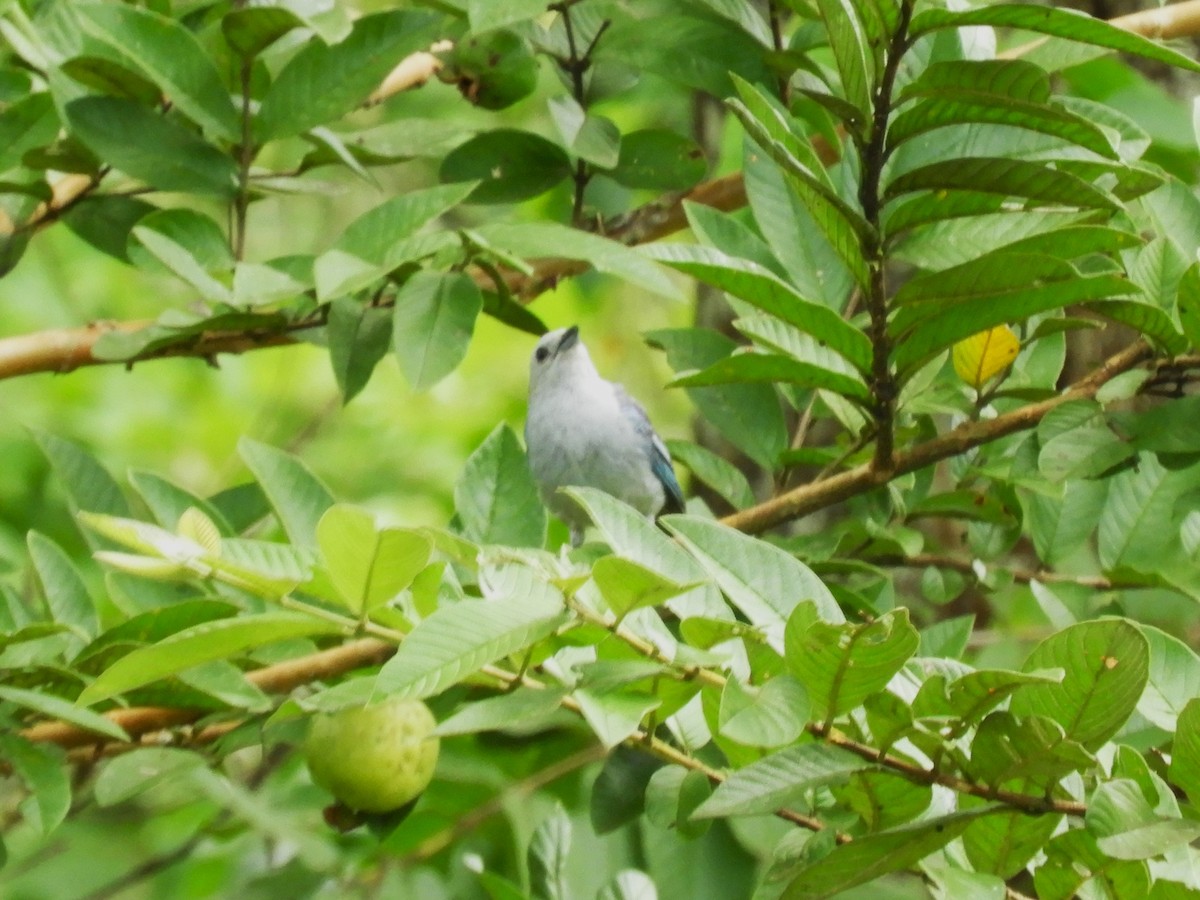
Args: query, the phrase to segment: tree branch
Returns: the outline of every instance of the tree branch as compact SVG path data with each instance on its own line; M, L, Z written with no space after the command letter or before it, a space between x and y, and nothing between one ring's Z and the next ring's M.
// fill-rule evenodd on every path
M1151 359L1152 351L1144 341L1138 341L1109 358L1103 365L1080 380L1058 396L1022 407L993 419L967 422L944 434L895 455L893 468L889 471L878 470L872 463L867 463L791 490L764 502L727 516L720 521L724 524L747 533L759 533L772 527L834 504L886 483L895 477L915 471L1017 432L1034 427L1052 410L1070 401L1093 398L1098 390L1114 377Z

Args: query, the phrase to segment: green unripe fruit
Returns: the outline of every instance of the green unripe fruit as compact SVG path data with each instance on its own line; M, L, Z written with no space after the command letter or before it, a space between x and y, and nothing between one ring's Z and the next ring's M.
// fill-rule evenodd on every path
M439 740L432 733L437 723L427 706L419 700L400 699L313 716L304 748L307 764L314 782L332 793L343 804L353 810L376 813L394 810L412 801L426 789L432 779L439 751Z
M535 89L538 75L538 63L528 43L518 35L510 31L498 30L466 39L444 55L444 65L437 76L444 82L455 84L466 99L483 109L496 110L509 106L528 95Z

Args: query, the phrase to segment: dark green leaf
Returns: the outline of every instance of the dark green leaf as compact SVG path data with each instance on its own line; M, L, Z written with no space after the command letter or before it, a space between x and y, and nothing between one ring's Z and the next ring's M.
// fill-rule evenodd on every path
M773 386L761 384L732 384L715 387L689 389L687 393L702 415L745 453L766 469L774 470L779 453L785 449L787 438L779 402ZM698 329L655 330L646 335L647 342L666 350L669 363L675 371L693 370L710 365L728 356L737 347L732 340L715 332Z
M281 7L250 7L233 9L221 19L221 29L229 46L244 57L254 57L291 30L305 24L292 11Z
M131 62L147 78L156 84L171 103L203 128L229 141L238 141L241 131L240 118L213 62L197 38L177 21L150 11L123 5L89 3L79 6L79 21L85 32L113 53L118 62Z
M686 374L675 379L671 386L696 387L731 384L780 383L792 384L805 388L830 390L849 399L865 402L869 395L866 387L860 380L780 354L750 353L734 354L694 374Z
M665 129L645 129L622 135L618 160L615 167L602 174L629 188L665 191L687 189L701 180L707 171L707 162L702 151L694 141L676 132Z
M155 114L133 102L111 97L85 97L68 103L65 114L72 132L105 161L129 175L159 189L233 197L237 187L237 168L232 159L171 118ZM130 135L138 135L138 140L130 140Z
M469 276L460 272L443 274L424 271L411 276L396 295L393 314L393 345L403 373L415 389L422 390L432 386L452 371L465 356L483 300L479 288Z
M378 362L387 354L392 338L392 313L389 309L370 306L350 297L339 297L331 302L326 326L330 359L343 401L347 403L365 387Z
M261 140L271 140L298 134L316 126L325 125L352 110L368 96L399 61L409 54L427 48L435 38L437 18L431 14L408 10L393 10L363 17L355 21L350 35L339 43L330 45L315 37L281 69L263 100L255 123L255 132Z
M58 133L60 125L50 93L35 93L5 107L0 113L0 172L6 172L18 164L26 152L51 142Z
M444 182L477 182L478 186L471 192L470 201L476 203L513 203L536 196L552 188L571 175L572 167L569 158L561 148L542 137L527 132L510 129L495 129L473 137L446 155L439 170L439 178Z

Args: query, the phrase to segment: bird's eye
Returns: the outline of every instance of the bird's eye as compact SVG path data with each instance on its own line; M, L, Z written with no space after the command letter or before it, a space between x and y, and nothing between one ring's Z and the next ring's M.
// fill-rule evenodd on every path
M535 358L537 362L544 362L550 353L547 347L538 347L535 353Z

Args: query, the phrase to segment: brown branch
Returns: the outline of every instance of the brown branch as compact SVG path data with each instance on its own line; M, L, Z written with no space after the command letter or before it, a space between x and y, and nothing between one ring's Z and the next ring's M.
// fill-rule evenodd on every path
M973 577L978 577L973 561L951 556L926 553L921 553L910 556L892 554L870 557L863 561L876 565L897 568L920 568L933 567L951 570ZM1035 581L1047 584L1053 583L1077 585L1097 590L1110 590L1117 586L1112 580L1101 576L1073 576L1046 570L1033 571L1019 570L1008 570L1010 574L1016 582L1026 584Z
M721 520L723 524L747 533L759 533L772 527L827 507L883 484L895 477L919 470L982 445L1036 426L1048 413L1067 402L1093 398L1099 389L1114 377L1151 359L1151 348L1140 340L1108 359L1101 367L1090 373L1058 396L1022 407L993 419L967 422L948 432L896 455L893 469L884 472L867 463L791 490L764 502L727 516Z
M246 680L268 693L283 693L310 682L342 674L353 669L380 663L394 652L395 645L381 640L367 638L340 645L308 656L282 662L246 673ZM144 735L195 722L207 713L201 710L158 707L133 707L111 710L104 716L121 727L135 740ZM69 723L54 721L37 724L22 731L20 735L30 741L53 743L67 749L107 743L108 739ZM216 737L227 723L222 723L212 735Z

